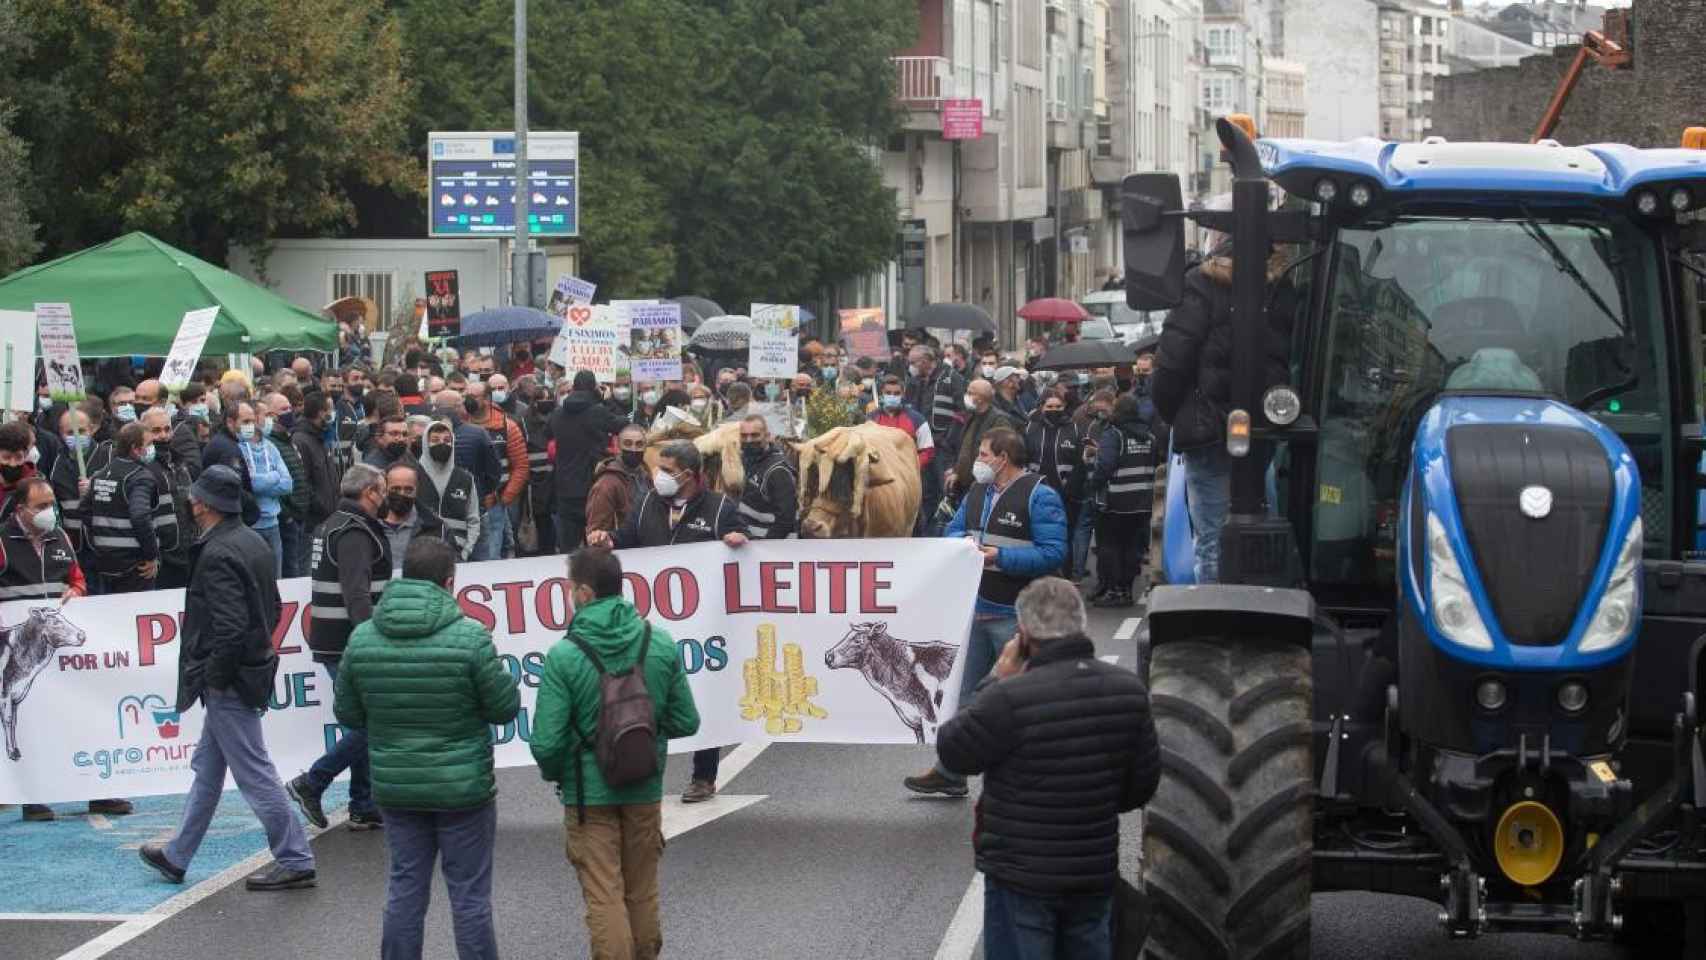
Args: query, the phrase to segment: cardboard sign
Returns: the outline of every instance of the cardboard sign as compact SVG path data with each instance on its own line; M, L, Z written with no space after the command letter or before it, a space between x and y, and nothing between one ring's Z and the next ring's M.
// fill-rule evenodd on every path
M848 352L855 358L868 356L886 363L892 354L888 341L888 332L883 310L879 308L857 308L839 310L840 337Z
M425 299L428 336L436 338L458 336L460 331L459 275L457 270L430 271L425 274L427 295Z
M580 370L591 370L600 383L614 382L619 372L626 372L628 367L625 332L619 318L619 311L608 305L594 305L578 303L565 306L563 327L553 344L550 361L564 368L568 377Z
M195 368L220 308L216 306L196 310L186 311L159 379L163 387L172 394L184 389L193 377Z
M43 358L47 386L52 400L69 404L84 399L86 393L70 305L65 303L36 303L35 308L35 321Z
M592 304L597 287L595 284L570 276L564 276L557 281L548 305L548 312L560 317L566 317L568 308L575 304Z
M680 305L672 303L625 304L631 334L630 345L633 380L637 382L659 382L680 380L682 376L681 353L683 349Z
M799 306L789 304L767 304L753 303L751 309L752 323L747 367L749 376L761 378L791 378L798 372Z

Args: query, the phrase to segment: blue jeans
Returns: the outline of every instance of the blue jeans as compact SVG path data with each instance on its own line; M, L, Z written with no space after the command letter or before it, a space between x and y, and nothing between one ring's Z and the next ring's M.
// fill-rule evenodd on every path
M1194 568L1197 584L1219 583L1221 534L1229 510L1231 459L1223 444L1217 444L1183 453L1187 469L1186 484L1190 517L1195 538L1194 546L1195 558Z
M957 711L962 711L969 707L975 696L976 687L992 670L1003 648L1016 632L1018 624L1016 616L989 616L981 613L975 615L964 652L965 664L962 676ZM935 767L936 772L952 782L964 783L964 776L946 770L938 763Z
M510 526L509 508L501 503L496 502L491 506L485 509L481 518L481 534L471 559L475 561L494 560L502 559L505 555L513 555L513 537Z
M306 781L315 793L322 793L344 769L350 770L350 810L351 814L370 815L377 811L372 794L366 730L345 728L342 736L330 750L313 764L305 774ZM340 662L333 659L323 664L335 687Z
M253 528L270 546L275 564L274 571L280 577L284 576L284 562L283 545L279 527L275 521L274 525L263 528L259 527Z
M986 960L1111 960L1111 895L1091 896L1032 896L1004 887L986 874L983 941Z
M1095 524L1099 511L1093 500L1086 498L1080 505L1076 518L1076 524L1071 533L1070 543L1073 571L1081 575L1087 572L1090 543ZM1105 585L1104 571L1098 570L1098 583Z
M266 749L261 723L261 711L249 707L233 693L209 689L202 696L206 714L203 731L192 757L193 780L179 829L163 849L167 860L180 869L187 869L202 841L220 800L227 771L231 774L246 802L264 827L275 861L290 869L313 870L315 863L308 841Z
M388 894L383 918L381 960L420 960L423 951L424 923L431 896L434 863L440 859L451 906L455 944L459 960L496 960L498 954L491 908L492 869L497 816L494 801L477 808L457 811L416 811L388 808L384 810L386 840L390 858Z
M280 518L278 528L282 549L282 564L280 571L280 578L293 578L306 576L306 549L307 545L303 522L296 519Z

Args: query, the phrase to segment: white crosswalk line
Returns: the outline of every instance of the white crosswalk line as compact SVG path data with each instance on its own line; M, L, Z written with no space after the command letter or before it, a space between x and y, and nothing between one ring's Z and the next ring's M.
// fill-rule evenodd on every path
M0 922L31 921L70 923L122 923L139 918L141 914L111 913L0 913Z
M984 894L984 875L978 871L973 877L953 916L935 956L935 960L970 960L974 955L982 933Z
M1128 641L1133 639L1142 621L1142 617L1126 618L1111 638L1118 641Z

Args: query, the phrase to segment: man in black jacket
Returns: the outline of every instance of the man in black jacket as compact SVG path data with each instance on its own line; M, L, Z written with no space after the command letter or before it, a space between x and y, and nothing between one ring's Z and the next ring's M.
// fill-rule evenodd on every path
M595 531L586 536L587 546L619 549L705 542L719 540L736 549L748 543L748 530L734 502L723 494L706 490L701 479L702 457L691 441L679 440L666 443L660 451L652 486L615 532ZM721 753L718 747L695 751L690 783L682 798L683 804L700 802L714 798Z
M1225 448L1225 425L1232 397L1232 260L1230 254L1212 258L1186 273L1183 301L1169 313L1162 332L1151 387L1158 414L1171 429L1172 449L1184 455L1191 522L1195 533L1195 572L1197 583L1218 583L1220 572L1220 538L1230 501L1231 459ZM1285 255L1277 252L1267 260L1267 281L1273 286L1263 344L1263 385L1286 382L1291 320L1296 304L1295 289L1283 278ZM1261 444L1251 454L1264 460L1272 451Z
M592 484L594 469L604 456L611 438L626 422L605 406L599 394L595 375L586 369L575 373L572 391L566 395L550 421L550 430L555 443L555 483L557 518L556 534L559 551L571 552L580 546L585 536L587 498Z
M156 455L140 423L128 423L119 430L113 442L113 460L92 478L87 501L87 527L103 586L102 592L112 594L142 592L154 589L160 561L160 542L153 518L161 502L161 492L151 467Z
M972 704L941 727L936 743L942 767L962 775L985 774L974 839L977 867L985 876L984 941L987 955L1035 960L1108 960L1112 954L1110 920L1113 893L1119 878L1119 814L1147 804L1158 786L1160 767L1158 742L1145 687L1134 672L1099 661L1086 630L1086 614L1079 592L1070 582L1052 576L1032 582L1017 597L1018 629Z
M332 408L324 392L317 392L306 395L303 415L291 433L290 439L302 464L308 497L307 517L303 530L311 534L336 509L339 471L334 468L335 451L328 449L326 441L328 422L332 415Z
M766 421L760 415L748 415L739 422L742 464L745 474L745 486L737 508L753 539L784 540L797 531L797 479L781 449L772 442Z
M246 879L249 890L281 890L315 886L316 876L313 854L267 752L261 724L278 665L271 641L280 610L272 548L256 533L242 524L242 481L230 467L214 466L206 468L190 491L191 509L201 537L191 552L191 578L185 595L176 707L183 712L200 700L206 709L202 735L191 759L195 777L178 831L168 843L146 842L139 850L142 860L172 883L181 883L217 808L228 769L265 830L275 863Z

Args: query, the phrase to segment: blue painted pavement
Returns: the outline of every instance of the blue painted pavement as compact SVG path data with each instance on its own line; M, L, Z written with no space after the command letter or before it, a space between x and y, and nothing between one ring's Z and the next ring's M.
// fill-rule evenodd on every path
M16 808L0 810L0 862L14 867L0 872L0 913L69 913L140 914L188 888L267 848L265 833L236 788L224 792L220 805L183 885L170 885L141 862L136 851L145 841L166 839L175 831L183 813L184 795L135 798L135 812L128 816L90 817L84 804L56 804L59 819L52 822L23 822ZM332 785L322 800L328 816L347 805L347 781Z

